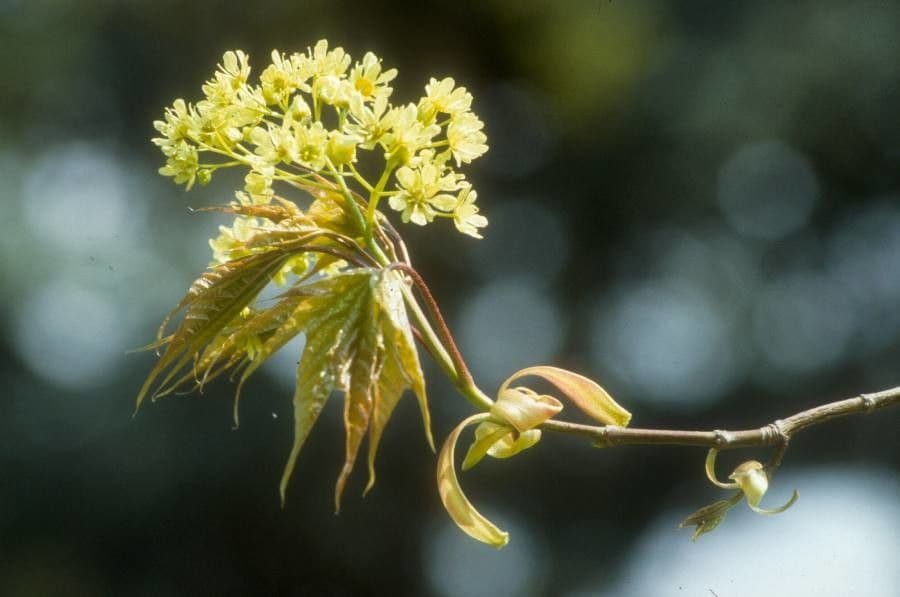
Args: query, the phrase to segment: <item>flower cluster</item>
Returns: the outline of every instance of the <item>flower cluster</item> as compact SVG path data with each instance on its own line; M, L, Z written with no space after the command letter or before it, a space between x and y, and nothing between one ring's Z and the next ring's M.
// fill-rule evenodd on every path
M226 52L213 77L202 86L205 98L191 105L179 98L165 112L164 119L153 123L161 136L153 140L168 160L159 172L190 188L196 182L205 185L219 168L241 166L249 169L237 199L243 205L266 205L276 197L275 183L304 187L325 180L346 190L356 184L361 202L366 195L371 212L382 198L401 215L402 221L423 225L439 217L451 218L460 232L480 238L479 229L488 223L475 204L476 192L457 169L484 154L488 149L482 121L471 111L472 95L451 78L431 79L418 103L393 105L390 101L396 69L385 69L380 59L369 51L357 63L340 47L330 49L323 39L305 53L284 54L273 50L270 63L261 71L257 83L251 83L249 57L240 50ZM368 178L357 167L359 150L383 156L381 174ZM231 238L247 228L248 222L235 223Z

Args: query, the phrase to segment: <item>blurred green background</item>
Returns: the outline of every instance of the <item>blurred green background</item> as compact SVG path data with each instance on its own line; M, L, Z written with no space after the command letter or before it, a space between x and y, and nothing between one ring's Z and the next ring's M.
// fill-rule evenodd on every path
M893 595L900 584L900 438L897 412L848 419L797 438L766 502L777 506L796 486L803 495L791 512L763 519L740 507L717 532L694 543L675 526L692 509L721 497L702 477L702 450L631 447L600 451L574 438L551 437L514 460L487 462L461 478L472 500L512 534L510 546L498 553L460 534L443 513L413 400L403 402L384 440L378 486L362 500L363 474L352 480L340 517L332 515L331 494L343 447L339 400L331 402L300 458L287 508L280 510L276 488L291 436L292 354L285 353L245 388L241 429L231 430L231 385L217 383L204 394L160 400L131 419L134 396L153 362L152 353L125 354L152 339L157 323L209 261L207 242L221 219L186 209L228 201L234 181L224 176L187 194L155 174L163 159L151 144L152 122L174 98L195 99L225 49L243 48L258 67L273 48L299 52L323 36L358 57L369 49L400 70L394 101L416 100L429 76L453 76L472 91L492 150L468 171L490 225L480 243L439 224L424 230L402 227L418 265L438 297L482 388L492 389L514 369L549 362L590 374L634 412L634 425L709 428L750 427L821 402L900 384L900 4L891 1L685 2L638 0L431 2L274 1L0 0L0 355L0 595L709 595ZM468 410L433 366L429 375L436 435L441 439Z

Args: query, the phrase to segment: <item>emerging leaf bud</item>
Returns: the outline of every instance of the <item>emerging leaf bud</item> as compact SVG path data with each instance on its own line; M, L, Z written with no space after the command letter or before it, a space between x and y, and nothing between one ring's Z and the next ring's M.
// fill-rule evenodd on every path
M765 509L758 506L768 487L768 476L763 465L757 461L747 461L738 466L729 477L738 485L746 497L749 506L755 513L768 515L781 513L793 505L799 497L799 492L795 490L788 502L779 508L771 509Z
M729 477L731 479L736 482L745 495L749 504L757 507L768 488L768 478L762 464L754 459L743 463L736 468Z
M559 400L547 395L540 395L532 390L522 387L502 388L495 403L491 406L491 414L493 418L508 423L521 433L525 432L538 426L557 414L562 410L563 406Z
M535 366L518 371L505 381L500 390L500 396L513 381L523 376L535 376L543 378L552 384L588 416L604 424L609 425L628 426L632 415L617 403L603 388L590 379L570 371L550 366Z

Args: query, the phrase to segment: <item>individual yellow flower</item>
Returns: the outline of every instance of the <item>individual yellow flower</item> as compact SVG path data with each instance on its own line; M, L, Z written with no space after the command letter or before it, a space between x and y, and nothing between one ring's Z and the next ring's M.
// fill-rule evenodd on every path
M176 99L171 107L166 108L164 114L164 120L158 120L153 123L155 129L162 134L163 138L155 138L151 141L161 148L164 153L168 150L173 151L178 142L192 137L196 130L196 114L193 108L182 99Z
M484 125L482 121L471 112L464 112L453 117L447 129L447 139L454 158L459 166L463 163L469 163L484 154L489 148L485 143L487 138L482 129Z
M313 170L320 170L325 166L325 161L328 138L328 132L324 127L321 122L315 122L310 125L295 125L295 131L296 143L298 150L297 156L299 163Z
M209 245L213 251L213 258L215 263L221 264L250 254L250 250L246 249L246 243L258 230L260 225L257 219L251 217L237 216L231 227L225 226L219 226L220 233L218 237L209 241Z
M361 61L354 66L349 75L349 80L355 91L359 93L365 100L373 100L379 97L388 98L391 94L393 89L387 85L397 76L397 69L389 69L382 72L381 60L372 52L367 52Z
M272 187L274 172L274 168L267 165L261 165L261 167L250 171L244 178L245 184L244 189L252 204L258 205L262 205L270 203L274 195Z
M310 89L305 83L304 78L298 73L293 61L284 56L274 49L271 54L272 62L260 75L260 80L263 97L268 105L277 105L286 109L291 100L291 96L299 89L306 92Z
M338 131L330 131L328 134L328 141L326 150L328 157L334 165L339 165L348 164L356 161L356 149L359 142L358 138L354 136L345 134Z
M246 83L251 72L248 56L240 49L235 51L226 51L223 55L222 63L219 66L219 76L230 84L233 89L237 90Z
M180 141L167 152L167 162L165 166L161 167L158 171L161 175L173 177L175 183L180 184L185 183L187 191L191 189L196 180L199 164L198 152L196 147L184 141Z
M389 204L393 209L402 212L401 217L404 222L411 221L418 225L423 225L433 220L437 211L446 212L452 211L457 203L457 198L447 193L456 189L457 183L453 175L442 175L441 170L433 164L426 164L419 168L402 167L397 171L396 176L399 184L400 192L390 197Z
M323 39L318 41L314 47L309 49L306 55L295 55L294 59L303 74L312 77L320 77L328 75L340 76L345 73L351 62L351 58L340 46L328 51L328 40Z
M479 209L475 202L477 198L477 192L468 184L460 191L457 204L453 211L454 224L459 231L475 238L481 239L482 237L477 229L487 226L488 222L487 218L479 214Z
M423 122L432 122L435 116L439 113L454 115L469 111L472 101L472 96L465 87L455 87L455 82L453 78L448 77L439 81L434 78L425 86L426 95L420 99L418 108L420 117Z
M365 149L373 149L390 130L392 117L388 109L389 105L386 97L382 96L376 97L370 106L364 102L362 95L356 93L350 98L349 107L349 112L352 122L345 125L344 129L348 134L353 135L361 139L360 146Z
M214 77L205 83L202 88L207 100L214 104L222 106L231 103L241 88L247 83L251 70L247 55L241 50L228 51L223 54L222 60Z
M431 143L432 139L441 131L440 127L435 124L426 125L419 121L417 115L417 107L413 104L409 104L403 107L393 109L387 118L391 126L390 132L383 137L382 142L385 148L387 158L401 164L406 164L421 149Z
M317 78L313 88L313 92L323 103L342 108L346 108L349 104L351 97L357 93L349 81L339 76L329 74Z
M264 114L259 108L265 105L261 100L257 100L252 94L246 94L242 91L231 104L219 105L207 100L199 101L196 107L195 130L192 134L198 141L208 145L229 151L244 138L245 132L260 122Z
M275 165L281 162L288 163L296 160L298 155L298 142L290 128L285 126L276 126L269 124L266 128L256 127L250 131L250 140L256 145L255 153L268 164Z

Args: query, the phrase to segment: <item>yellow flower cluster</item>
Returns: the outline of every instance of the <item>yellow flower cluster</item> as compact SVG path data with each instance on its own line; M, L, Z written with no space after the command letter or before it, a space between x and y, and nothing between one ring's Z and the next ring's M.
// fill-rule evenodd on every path
M451 218L460 231L480 239L479 229L488 223L475 204L476 192L457 168L483 155L488 149L482 121L471 111L472 95L451 78L431 79L418 103L391 105L391 83L397 75L396 69L384 69L380 59L369 51L357 63L340 47L330 49L323 39L305 53L284 54L273 50L270 64L263 69L256 84L251 83L248 56L240 50L226 52L213 77L203 85L204 99L192 105L179 98L166 111L163 119L153 124L161 136L152 140L168 159L159 172L190 188L196 182L206 184L218 169L235 166L248 167L244 188L237 193L240 204L268 204L275 196L274 183L310 184L324 178L346 187L346 183L357 184L371 205L386 197L388 205L401 213L402 221L423 225L439 217ZM381 175L367 178L357 167L359 149L383 155ZM230 237L240 236L248 222L236 223Z

